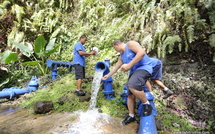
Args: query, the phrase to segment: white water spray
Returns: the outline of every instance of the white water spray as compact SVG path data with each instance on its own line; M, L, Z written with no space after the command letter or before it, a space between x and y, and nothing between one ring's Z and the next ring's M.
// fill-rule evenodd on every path
M89 108L87 112L79 111L77 111L74 113L79 115L79 119L76 123L72 124L70 128L69 129L59 133L52 133L55 134L103 134L105 133L101 130L96 129L96 128L100 128L104 122L108 123L109 115L103 113L99 113L98 110L97 108L96 110L96 100L97 96L100 86L101 79L103 75L103 71L96 71L94 77L92 84L91 92L91 97L90 104Z
M94 109L96 105L96 100L100 85L101 79L103 75L103 71L96 71L95 75L94 76L93 83L92 81L91 95L92 93L91 97L91 101L89 109Z

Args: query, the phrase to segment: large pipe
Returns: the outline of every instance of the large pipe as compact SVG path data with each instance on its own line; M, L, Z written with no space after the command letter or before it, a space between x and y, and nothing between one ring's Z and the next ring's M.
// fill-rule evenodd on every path
M138 113L140 117L140 121L139 126L138 134L157 134L157 131L155 119L154 117L156 116L157 112L157 111L154 104L153 99L154 101L154 96L150 93L146 87L145 85L143 88L143 89L146 96L146 98L149 102L153 109L152 110L152 114L148 116L142 116L143 110L143 105L140 100L138 100L138 104L137 105L138 109ZM122 99L126 102L122 103L127 106L127 96L128 98L127 92L128 88L125 82L124 86L124 90L122 94L121 95Z
M124 88L122 89L124 89L121 95L122 100L124 101L123 103L126 107L127 105L127 101L128 93L127 95L128 88L126 84L127 83L122 84L124 85Z
M154 100L154 96L150 93L146 86L143 87L143 88L146 98L149 102L153 109L152 114L153 112L154 117L155 116L157 115L157 111L153 101ZM140 107L141 102L142 101L138 100L138 114L140 115L142 111L143 110L141 106Z
M103 76L109 73L110 71L109 70L110 64L110 60L109 59L105 59L104 62L100 62L102 61L96 63L95 67L96 71L103 71ZM110 78L110 77L109 76L109 78Z
M72 69L73 63L69 62L55 61L54 61L50 59L46 61L46 65L49 67L53 66L52 67L51 71L52 69L52 79L56 79L57 75L58 77L57 71L58 71L57 67L62 67L60 66L69 68L69 72L72 72Z
M18 87L4 88L0 93L0 98L12 99L14 97L25 94L26 93L32 92L37 90L39 86L38 81L36 76L33 76L28 84L28 86L21 89L17 88Z
M156 116L157 112L157 111L154 104L153 99L154 101L154 96L150 93L146 87L143 88L145 89L143 89L146 96L146 98L149 102L153 109L152 110L152 114L151 114L148 116L142 116L143 111L144 113L143 104L142 105L141 101L139 101L138 112L138 113L140 117L140 122L139 127L138 134L157 134L157 131L155 119L154 117Z
M114 94L114 90L112 90L112 81L113 81L112 77L109 77L108 79L100 81L103 82L104 86L104 90L103 94L105 95L106 99L110 100L113 99L114 99L113 94ZM110 61L109 59L105 59L104 62L100 62L102 61L96 63L95 68L96 71L101 71L103 72L103 76L104 76L110 72L109 68L110 66Z
M147 116L142 116L142 113L140 116L140 120L138 134L157 134L156 122L155 121L154 114L152 113L151 115ZM143 107L142 103L140 106L141 107Z

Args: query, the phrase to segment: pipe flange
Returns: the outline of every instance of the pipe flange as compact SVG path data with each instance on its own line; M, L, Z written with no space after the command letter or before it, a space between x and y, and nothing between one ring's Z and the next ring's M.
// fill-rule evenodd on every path
M15 92L11 89L6 90L10 93L10 99L14 98L12 97L15 96Z

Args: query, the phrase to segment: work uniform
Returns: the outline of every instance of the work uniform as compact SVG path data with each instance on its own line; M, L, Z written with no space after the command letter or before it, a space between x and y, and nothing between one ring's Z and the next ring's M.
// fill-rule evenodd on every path
M127 84L128 87L131 87L139 91L141 91L146 82L151 76L153 70L152 69L152 65L151 60L146 53L143 58L134 65L130 70L129 74L129 78ZM133 60L136 55L136 53L129 49L128 45L126 42L126 47L125 51L121 54L121 59L125 65L126 64L127 64ZM128 94L128 95L132 94L129 89Z
M152 66L153 70L152 74L151 79L161 79L162 77L162 61L158 59L154 58L150 58L150 59L152 62Z
M85 56L81 55L80 55L78 51L81 51L86 52L85 48L84 48L83 44L82 44L79 42L77 42L74 47L74 51L73 52L74 56L73 58L73 62L75 69L76 81L77 79L81 79L85 78L85 64L86 64L85 60Z

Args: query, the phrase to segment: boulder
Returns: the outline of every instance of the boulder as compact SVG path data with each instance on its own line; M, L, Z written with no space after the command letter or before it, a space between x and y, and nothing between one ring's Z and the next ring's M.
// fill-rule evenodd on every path
M66 100L67 102L68 98L67 96L63 96L59 98L57 103L61 105L63 105Z
M91 97L87 95L85 96L79 96L79 102L85 102L85 101L89 102L91 98Z
M54 107L52 101L38 101L34 104L33 108L35 113L38 114L44 114L50 112L53 108Z

